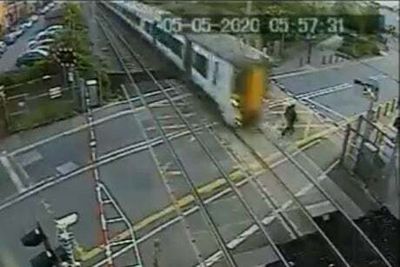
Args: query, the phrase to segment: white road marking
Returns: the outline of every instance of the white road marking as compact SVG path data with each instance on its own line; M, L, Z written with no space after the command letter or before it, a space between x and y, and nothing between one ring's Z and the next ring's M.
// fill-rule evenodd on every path
M289 73L283 74L279 74L271 76L270 79L280 79L288 77L303 75L311 73L320 72L331 69L339 69L343 67L344 66L350 66L360 64L367 62L384 58L384 56L378 56L374 57L362 60L354 61L345 61L344 63L340 64L333 65L322 68L313 69L309 69L301 71L294 71Z
M135 113L146 109L141 106L136 108L134 110L130 109L121 111L113 114L93 121L92 124L88 123L85 123L79 126L54 135L31 144L14 150L8 153L10 155L15 155L35 148L39 146L55 140L59 138L73 134L90 127L90 124L94 126L116 118L127 115ZM154 107L163 101L156 101L149 104L150 107ZM156 93L151 93L148 95L152 95Z
M31 144L17 149L9 153L11 155L16 155L35 148L39 146L55 140L61 137L68 136L85 129L89 127L90 125L89 126L88 122L77 127L63 132L52 136L41 140ZM127 111L122 111L106 117L104 117L95 121L94 121L93 125L97 125L116 118L133 113L133 111L131 110L125 110Z
M124 157L144 150L148 147L146 142L142 141L142 142L131 145L131 146L116 150L103 155L101 157L97 157L97 162L90 164L84 166L70 173L60 177L53 176L43 179L38 183L28 187L29 190L23 194L17 196L13 196L8 200L7 200L0 205L0 211L13 205L31 196L36 194L41 191L58 184L71 178L102 165L107 164L111 162ZM168 133L168 137L172 140L189 134L189 131L182 131L169 134ZM152 145L158 145L163 143L163 140L159 138L154 138L152 141ZM217 123L213 123L207 126L209 127ZM200 128L194 130L200 130Z
M253 234L259 229L257 225L254 224L248 228L244 231L237 237L229 242L227 246L231 249L233 249L244 241ZM333 212L332 211L331 203L329 201L325 201L315 204L307 205L306 208L310 212L317 208L319 208L318 212L322 214L321 207L327 209L323 211ZM215 264L223 256L219 249L217 252L216 252L206 260L208 266ZM305 194L315 186L311 182L305 186L294 195L299 198L300 196ZM339 163L336 161L325 171L317 178L318 182L328 178L327 173L335 167ZM292 200L288 200L281 206L280 210L285 211L293 202ZM276 215L264 217L263 222L264 224L268 223L275 219ZM331 205L326 205L326 202L327 202Z
M3 155L0 156L0 160L2 164L6 170L10 178L16 187L19 194L27 190L26 189L20 178L12 166L10 161L8 157L7 157L4 152Z
M174 224L178 222L180 219L178 216L168 221L155 228L137 240L137 245L143 242ZM233 248L235 247L247 239L251 234L255 233L258 228L256 225L252 225L244 231L236 238L230 241L227 245ZM213 195L205 200L205 205L225 195L231 191L231 188L228 188L218 193ZM340 161L335 161L332 165L325 170L318 178L318 181L321 181L327 178L326 174L334 168ZM236 184L239 187L245 184L254 177L258 177L266 171L262 170L241 181ZM314 187L310 182L307 186L305 186L295 194L297 198L298 197L305 194ZM134 246L131 244L114 253L112 258L116 258L128 251ZM215 262L223 256L221 252L217 251L205 261L208 262ZM195 206L183 212L184 216L187 216L195 212L199 209L198 206ZM271 168L274 168L288 161L288 158L284 158L270 165ZM262 221L264 224L268 223L274 219L275 215L270 215L265 217ZM282 205L280 209L284 211L283 207L288 208L293 202L292 200L288 200ZM92 267L99 267L103 266L106 262L103 260ZM299 150L295 152L294 151L293 156L303 151Z
M341 119L346 121L349 118L345 116L344 116L336 111L330 108L326 107L326 106L315 101L310 99L306 99L306 101L313 105L314 105L326 111L331 114L340 118Z

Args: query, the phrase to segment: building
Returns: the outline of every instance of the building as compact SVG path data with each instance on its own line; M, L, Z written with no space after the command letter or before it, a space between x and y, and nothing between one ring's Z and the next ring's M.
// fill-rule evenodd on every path
M2 34L8 30L11 27L17 23L21 20L25 18L30 14L36 11L35 10L41 6L40 3L43 2L39 0L37 1L31 1L24 0L26 1L16 0L0 0L0 33Z
M6 17L7 11L7 5L5 1L0 1L0 34L3 34L5 30L6 29L8 24L7 23Z

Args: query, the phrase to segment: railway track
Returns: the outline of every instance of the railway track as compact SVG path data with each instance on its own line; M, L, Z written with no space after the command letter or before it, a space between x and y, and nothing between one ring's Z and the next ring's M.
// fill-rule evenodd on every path
M165 137L170 129L176 127L187 129L198 144L218 171L222 175L237 201L246 212L248 218L257 228L266 241L272 248L278 260L285 266L292 266L288 259L292 255L286 255L280 249L257 212L254 211L242 193L212 153L198 132L193 129L193 125L204 125L203 130L207 130L224 149L234 162L238 164L243 175L248 178L252 176L245 162L230 149L211 127L207 127L201 117L193 111L193 107L187 99L173 98L182 94L178 86L171 86L174 90L165 93L165 85L161 84L141 63L140 59L130 47L125 38L111 30L113 23L103 15L98 21L130 81L129 86L123 86L122 89L127 99L131 98L130 91L134 91L141 99L142 104L147 108L149 125L144 125L141 121L143 137L150 138L160 134L163 139L169 153L166 157L161 156L150 146L152 156L157 165L165 186L174 204L179 194L171 181L171 177L166 177L165 172L174 175L174 181L178 177L186 182L196 199L196 203L199 208L208 227L217 244L219 249L216 253L225 259L226 263L230 266L238 266L228 241L224 238L202 198L196 190L196 186L174 148L173 144ZM328 248L327 253L338 266L358 266L353 264L354 260L344 251L339 249L318 224L307 209L298 199L296 195L274 171L252 145L237 131L232 131L234 135L248 150L264 170L268 170L279 184L284 192L289 195L292 202L325 241ZM351 219L336 202L300 164L279 145L268 136L265 140L275 146L280 153L289 159L290 163L304 175L314 187L318 189L327 201L335 206L355 230L367 244L383 265L376 266L392 266L360 229L353 223ZM145 99L135 81L131 76L129 67L126 63L133 60L135 66L140 65L144 71L159 88L165 98L167 106L162 106L156 111L148 106ZM274 213L283 228L291 238L298 238L303 234L297 230L296 224L274 200L274 196L257 179L249 179L254 190L258 193L260 200L266 204L270 213ZM205 259L193 238L192 230L184 218L182 210L176 209L186 230L187 237L190 240L200 266L209 266L217 262L215 254ZM257 129L259 133L265 137L266 133L262 129ZM172 108L175 116L169 115ZM131 102L131 108L136 108ZM172 157L174 162L170 162Z
M230 180L229 175L219 163L217 159L212 154L199 136L197 132L193 130L193 123L189 123L186 116L178 106L180 105L173 100L169 94L164 91L164 87L152 76L150 72L143 67L144 70L160 88L179 119L191 133L194 139L195 139L226 181L234 193L239 205L242 205L246 212L248 217L256 223L261 230L268 243L273 247L276 253L285 266L290 266L288 262L280 252L276 245L260 220L244 198L242 194L235 184ZM188 184L192 192L196 199L196 203L200 208L203 217L223 254L228 266L238 266L236 260L227 246L227 242L222 235L213 217L208 210L203 200L197 191L195 183L190 176L184 165L177 154L172 144L166 138L164 142L168 145L168 149L175 162L173 163L168 159L165 165L171 169L168 171L182 177ZM123 37L111 32L111 27L108 23L108 33L106 26L99 21L101 26L109 40L117 57L121 59L120 61L122 66L126 72L128 77L131 75L128 67L124 65L129 56L140 65L141 65L135 52L131 50L129 45ZM152 118L162 136L166 136L165 128L169 126L162 123L166 122L160 122L159 117L154 115L154 111L149 107ZM136 86L135 81L130 77L131 83L136 91L136 95L142 95L140 88ZM101 21L110 23L104 15ZM120 40L120 46L114 42L115 39ZM157 155L154 155L155 161L159 161ZM143 97L143 105L148 105ZM128 97L129 99L128 91L124 90ZM172 190L167 189L171 194ZM205 262L199 262L200 265ZM174 197L173 192L171 197Z

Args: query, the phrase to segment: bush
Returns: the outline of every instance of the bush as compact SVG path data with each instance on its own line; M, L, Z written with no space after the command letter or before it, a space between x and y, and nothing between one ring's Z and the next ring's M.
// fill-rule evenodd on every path
M52 75L58 73L58 68L54 61L50 60L46 60L44 61L37 62L32 66L27 67L20 71L11 73L3 73L0 77L0 84L5 86L9 86L21 83L40 78L45 75Z

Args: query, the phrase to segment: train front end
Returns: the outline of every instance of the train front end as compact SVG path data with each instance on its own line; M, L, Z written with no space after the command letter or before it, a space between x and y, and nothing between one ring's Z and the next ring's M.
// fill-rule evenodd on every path
M247 66L237 73L235 85L231 99L231 103L234 107L236 112L235 118L235 122L238 127L252 125L258 122L262 114L262 109L263 99L267 89L267 74L265 65L259 64L252 64Z

